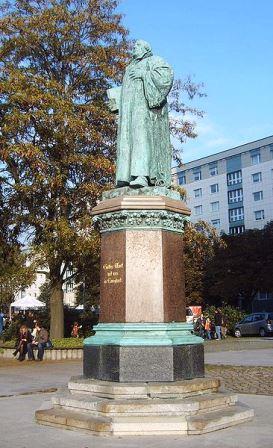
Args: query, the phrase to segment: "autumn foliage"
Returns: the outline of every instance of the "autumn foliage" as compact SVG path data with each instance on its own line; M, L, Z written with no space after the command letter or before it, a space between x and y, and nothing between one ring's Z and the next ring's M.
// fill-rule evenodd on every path
M108 110L106 103L106 89L120 81L128 53L127 32L121 23L121 16L115 12L116 2L112 0L35 0L19 0L3 7L0 23L0 119L1 125L0 140L1 174L5 189L5 201L14 213L16 223L26 235L42 265L45 261L49 267L51 290L51 337L63 337L62 287L65 269L71 264L76 265L81 254L98 249L98 236L91 229L90 211L103 189L111 182L114 169L115 138L116 130L115 119Z

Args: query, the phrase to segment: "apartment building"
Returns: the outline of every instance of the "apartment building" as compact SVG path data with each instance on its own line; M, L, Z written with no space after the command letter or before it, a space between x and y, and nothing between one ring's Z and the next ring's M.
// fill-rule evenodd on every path
M47 278L48 268L42 269L37 269L34 282L28 287L26 289L22 289L15 295L14 300L17 300L25 297L29 297L38 299L40 295L42 285L46 282ZM75 289L76 287L73 280L68 280L63 284L64 300L63 298L64 304L72 307L76 305L76 298ZM65 272L65 278L70 277L71 273L69 269Z
M265 138L217 153L185 164L181 169L175 168L173 172L173 179L174 183L185 187L187 194L187 203L192 211L191 222L196 222L201 219L210 223L221 232L232 234L238 234L247 229L263 228L265 224L273 219L273 135Z

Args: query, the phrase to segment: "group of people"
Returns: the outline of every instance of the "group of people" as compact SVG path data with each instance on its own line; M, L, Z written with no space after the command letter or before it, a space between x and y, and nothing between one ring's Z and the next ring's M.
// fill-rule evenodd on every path
M49 339L49 334L47 330L43 327L39 321L33 320L33 327L31 327L26 323L21 325L19 331L18 338L16 344L15 350L13 353L14 357L17 357L18 361L24 361L27 354L29 361L35 361L34 349L37 349L37 361L42 361L44 354L44 349L53 347Z
M195 326L195 332L204 339L208 339L209 340L213 339L220 340L226 338L227 332L227 324L226 319L222 312L220 308L215 309L214 319L212 321L208 316L204 316L202 313L197 320Z

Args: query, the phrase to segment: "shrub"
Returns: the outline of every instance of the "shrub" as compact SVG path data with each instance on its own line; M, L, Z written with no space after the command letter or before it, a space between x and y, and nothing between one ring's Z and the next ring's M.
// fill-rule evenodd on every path
M83 348L83 338L64 338L62 339L52 339L53 348L56 349L72 349ZM2 349L3 348L14 348L16 343L16 339L6 341L1 344Z
M83 338L63 338L61 339L51 339L52 344L54 349L66 349L83 348Z
M229 305L225 305L220 308L225 319L227 328L228 334L233 334L235 324L241 320L242 320L245 315L246 315L245 311L243 311ZM214 321L214 316L216 308L215 306L210 306L206 308L205 308L203 312L204 316L208 316L211 320L213 323Z

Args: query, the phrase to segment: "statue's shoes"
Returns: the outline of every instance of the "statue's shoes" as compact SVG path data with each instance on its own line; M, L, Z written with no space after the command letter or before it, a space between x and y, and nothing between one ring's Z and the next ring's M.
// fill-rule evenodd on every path
M132 187L147 187L148 185L148 181L146 177L144 176L138 176L137 178L132 181L131 181L129 185Z
M117 181L116 187L119 188L120 188L124 187L129 186L129 182L123 181Z

